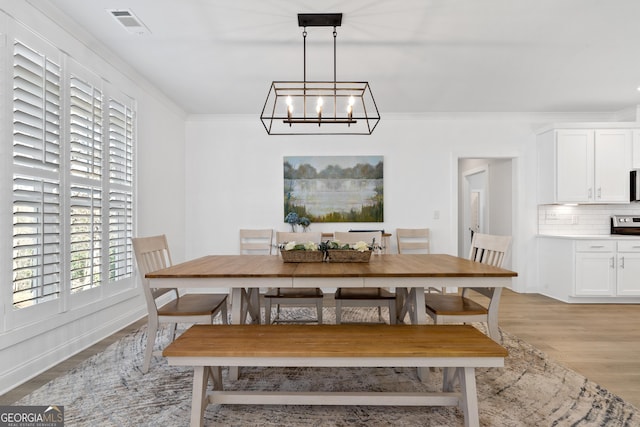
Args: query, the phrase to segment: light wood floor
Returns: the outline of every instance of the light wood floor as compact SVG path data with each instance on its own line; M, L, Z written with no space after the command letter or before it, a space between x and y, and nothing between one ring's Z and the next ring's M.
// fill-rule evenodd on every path
M552 359L578 372L629 402L640 408L640 304L566 304L538 294L519 294L506 290L500 303L499 324L502 329L521 338L544 352Z
M499 324L504 330L521 338L548 354L551 358L587 377L636 406L640 407L640 334L640 305L590 304L565 304L537 294L518 294L505 289L501 303ZM63 374L85 359L99 352L125 334L145 323L143 319L104 340L0 397L0 405L9 405L54 378Z

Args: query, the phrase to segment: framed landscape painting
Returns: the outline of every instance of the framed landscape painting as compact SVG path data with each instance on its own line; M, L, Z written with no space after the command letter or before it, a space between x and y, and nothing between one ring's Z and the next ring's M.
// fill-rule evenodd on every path
M290 156L283 159L284 177L284 215L294 211L301 217L307 217L313 222L383 222L383 156Z

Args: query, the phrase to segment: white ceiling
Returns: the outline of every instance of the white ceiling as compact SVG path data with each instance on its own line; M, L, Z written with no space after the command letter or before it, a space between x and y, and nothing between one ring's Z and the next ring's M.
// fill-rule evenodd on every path
M368 80L381 113L392 112L614 112L640 103L640 0L302 0L31 0L35 7L55 6L137 70L188 113L260 114L271 80L303 80L302 30L297 23L297 13L342 12L343 24L337 30L337 80ZM332 80L332 28L307 28L307 80ZM130 9L152 32L146 35L130 34L108 13L109 9ZM86 40L89 47L96 41Z

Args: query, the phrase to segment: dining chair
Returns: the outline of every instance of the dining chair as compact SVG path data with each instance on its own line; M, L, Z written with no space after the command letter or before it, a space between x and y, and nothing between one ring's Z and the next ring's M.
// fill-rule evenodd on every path
M377 307L379 321L383 321L382 314L382 307L387 307L389 315L389 324L396 324L396 295L385 288L338 288L334 295L336 310L336 324L342 323L342 307L348 306L365 307ZM352 244L361 241L371 244L382 244L382 231L368 231L366 232L334 232L334 239L342 243L347 243ZM377 249L375 253L384 253L387 248L383 247L381 249Z
M498 310L502 287L488 288L468 288L464 287L461 294L446 295L434 293L425 293L426 313L433 318L435 324L456 323L483 322L487 324L488 334L494 341L499 342L500 338L498 326ZM469 259L473 261L499 267L501 268L510 248L511 236L503 236L475 233L472 241ZM481 304L469 298L472 291L478 293L489 299L487 304Z
M264 294L265 308L265 324L271 324L271 310L274 304L276 308L276 315L273 320L274 323L297 322L295 323L316 322L322 325L323 291L319 288L272 288ZM322 237L320 232L284 232L276 231L276 244L279 245L289 242L305 243L309 242L313 242L317 244L321 242ZM303 319L299 319L285 320L281 318L281 305L306 306L311 305L316 307L316 318L311 320Z
M240 253L243 255L272 255L273 243L273 229L240 229ZM249 288L247 289L242 289L241 308L241 318L245 320L248 312L255 323L260 323L260 299L259 288Z
M132 238L132 241L148 312L148 324L147 339L142 370L145 374L149 369L152 355L161 355L161 351L154 351L157 333L160 323L173 324L171 331L171 341L175 341L177 323L195 323L212 324L215 316L220 313L223 325L228 323L227 310L227 295L217 294L189 294L181 295L176 288L151 288L148 281L145 277L147 273L166 268L172 265L171 256L165 234L156 236ZM172 293L174 298L165 302Z
M430 232L429 228L397 228L396 233L398 253L403 254L409 254L413 253L422 254L426 254L430 253Z
M430 254L430 232L429 228L396 228L397 249L399 254ZM410 293L406 288L396 288L396 292L398 319L404 319L407 313L411 313L414 307L411 302ZM434 288L429 288L429 290L438 290ZM415 293L415 290L410 291Z

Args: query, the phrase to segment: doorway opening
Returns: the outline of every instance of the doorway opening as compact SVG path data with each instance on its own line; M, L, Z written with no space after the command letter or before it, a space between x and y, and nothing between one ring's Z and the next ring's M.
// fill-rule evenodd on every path
M469 254L471 241L474 233L482 233L513 236L513 158L458 158L458 256L467 258ZM504 268L511 268L511 255L505 261Z

